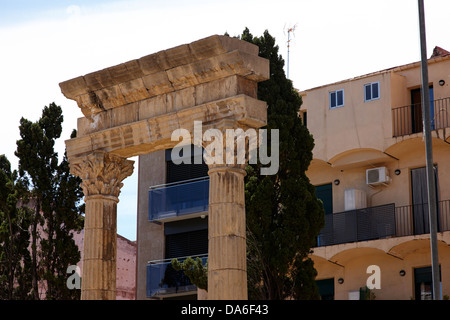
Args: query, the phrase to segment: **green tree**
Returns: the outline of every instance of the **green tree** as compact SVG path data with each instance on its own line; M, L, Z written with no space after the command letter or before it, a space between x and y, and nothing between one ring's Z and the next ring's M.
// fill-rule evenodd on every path
M31 242L32 262L31 273L34 299L39 299L38 292L38 282L44 279L46 286L46 299L74 299L79 298L79 292L75 290L68 290L65 281L67 277L66 271L69 265L75 265L80 259L80 253L73 239L73 231L79 231L83 226L82 212L84 207L80 203L82 192L80 185L80 179L70 174L66 157L58 164L58 155L54 148L56 140L61 136L63 117L61 108L53 103L43 109L41 118L36 122L32 122L24 118L20 120L20 133L21 139L17 141L17 149L15 154L19 159L19 174L24 184L28 185L33 211L33 216L31 226ZM44 233L39 232L40 227Z
M320 230L324 225L324 213L322 203L315 197L315 190L305 173L312 159L312 152L314 145L313 137L302 123L299 113L299 109L302 103L301 97L293 87L292 82L286 78L284 70L284 61L278 52L279 48L275 43L275 39L266 30L262 37L254 37L246 27L240 39L259 45L259 56L270 60L270 79L258 84L258 99L268 102L268 121L267 125L269 140L271 129L279 129L279 169L276 175L260 175L261 164L247 166L246 186L246 209L248 240L248 276L249 298L266 299L315 299L319 297L315 281L316 272L312 261L308 256Z
M202 260L198 257L195 258L195 260L191 257L187 257L183 262L179 262L178 259L172 259L171 264L174 270L178 271L183 270L185 275L190 279L191 283L195 284L198 288L202 289L207 290L207 264L203 265Z
M24 197L24 190L17 178L17 171L11 171L11 166L6 156L2 155L0 157L0 299L17 299L24 300L29 298L29 294L31 290L31 279L30 275L31 259L30 253L28 249L30 236L29 230L30 222L30 210L26 207L22 205Z

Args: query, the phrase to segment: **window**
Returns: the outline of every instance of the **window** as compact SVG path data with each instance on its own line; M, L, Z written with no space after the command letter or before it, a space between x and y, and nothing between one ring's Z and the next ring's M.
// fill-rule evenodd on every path
M338 107L344 106L344 90L343 89L339 90L333 91L329 93L330 105L330 109Z
M316 197L322 201L325 212L325 214L332 214L333 212L333 204L332 189L332 185L331 183L329 184L322 185L318 186L315 186Z
M166 149L166 183L178 182L181 181L203 177L208 176L208 167L204 161L202 156L202 164L194 164L194 156L199 153L203 152L201 148L192 146L191 151L191 155L190 164L186 163L176 164L172 162L171 155L172 149Z
M433 290L432 275L432 271L431 267L425 267L421 268L414 268L414 282L415 296L415 300L433 300ZM439 264L439 281L442 282L441 275L441 267Z
M364 85L365 101L366 102L373 100L379 99L380 98L379 83L380 82L375 82L367 84Z
M301 111L301 117L302 123L306 128L307 124L307 111L305 110L306 111Z
M319 294L321 296L321 300L334 300L334 294L335 290L334 283L334 278L329 278L331 279L316 280L316 284L318 288Z

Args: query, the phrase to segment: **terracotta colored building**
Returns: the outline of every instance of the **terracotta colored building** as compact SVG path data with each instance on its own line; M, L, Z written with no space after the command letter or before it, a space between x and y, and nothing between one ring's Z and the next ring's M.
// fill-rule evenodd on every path
M116 300L136 300L136 243L118 234L117 237L117 252L116 275ZM83 255L84 233L84 229L79 233L74 233L74 239L79 248L81 255L81 259L78 265L80 268L80 276L83 268Z
M361 299L369 277L378 273L378 287L371 290L377 299L430 299L432 294L431 285L431 260L427 196L425 148L421 108L421 76L420 61L318 87L301 92L303 100L301 114L315 140L312 162L307 173L324 205L326 223L317 240L317 246L311 256L318 272L318 284L323 299ZM450 293L450 75L450 53L437 46L428 62L430 103L434 169L437 191L438 225L438 243L441 295L446 298Z

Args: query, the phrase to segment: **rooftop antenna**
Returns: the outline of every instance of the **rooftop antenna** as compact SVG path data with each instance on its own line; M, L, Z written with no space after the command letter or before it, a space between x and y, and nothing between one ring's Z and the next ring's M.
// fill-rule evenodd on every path
M290 35L291 33L295 36L294 32L297 26L297 24L296 24L292 27L290 27L286 29L286 27L285 26L284 31L285 35L287 31L288 40L287 43L287 60L286 73L288 80L289 78L289 64L290 46L290 42L291 40Z

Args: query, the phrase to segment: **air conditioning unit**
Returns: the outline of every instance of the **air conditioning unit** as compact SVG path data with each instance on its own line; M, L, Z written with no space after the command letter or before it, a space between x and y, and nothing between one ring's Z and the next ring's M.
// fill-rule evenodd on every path
M386 184L390 182L389 174L388 173L388 169L385 167L378 167L376 168L367 169L366 172L366 184L371 185Z

